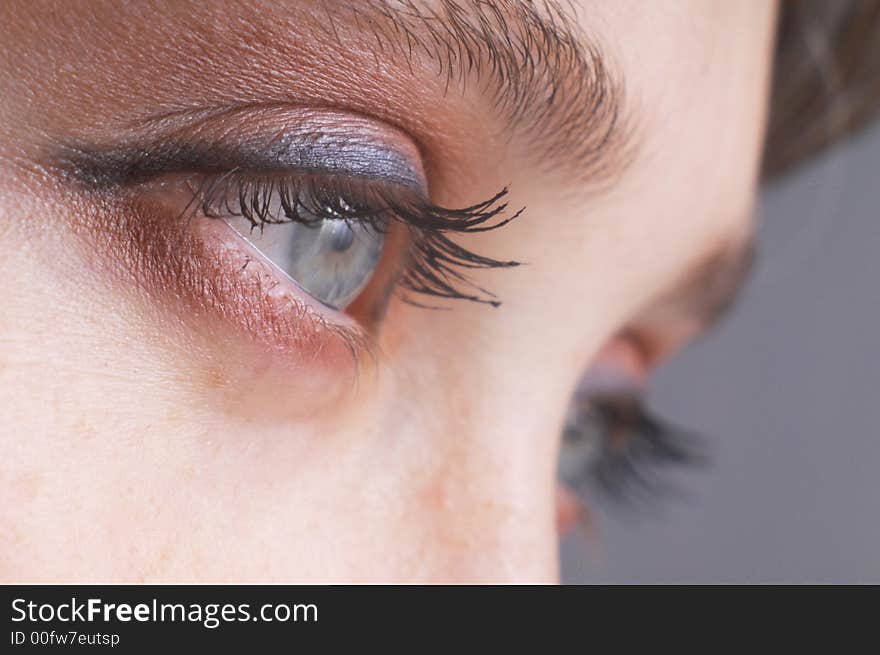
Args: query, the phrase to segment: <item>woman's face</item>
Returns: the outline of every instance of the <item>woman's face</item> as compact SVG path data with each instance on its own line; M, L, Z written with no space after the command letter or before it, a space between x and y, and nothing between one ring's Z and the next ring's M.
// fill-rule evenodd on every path
M0 7L0 426L0 578L35 581L554 581L561 502L556 480L560 435L572 394L590 368L589 385L641 385L649 369L703 329L737 288L748 248L773 42L774 8L769 2L581 2L538 10L520 0L214 2L64 3L9 0Z

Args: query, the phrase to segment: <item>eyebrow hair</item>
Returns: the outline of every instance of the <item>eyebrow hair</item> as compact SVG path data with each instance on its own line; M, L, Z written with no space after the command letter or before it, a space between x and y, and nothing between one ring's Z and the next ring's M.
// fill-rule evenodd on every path
M453 81L465 85L475 82L505 119L511 135L524 137L546 167L569 163L576 177L602 181L621 171L630 158L631 133L624 111L624 86L621 76L615 73L607 54L578 25L571 5L553 0L440 0L431 4L414 0L362 0L358 2L321 1L327 18L326 33L344 44L337 22L342 19L373 35L378 56L410 62L414 56L426 56L438 65L438 74L446 78L447 91Z
M690 268L674 287L664 295L668 303L674 307L676 313L696 321L704 332L720 320L736 302L753 268L756 255L756 245L753 235L745 239L735 239L726 241L712 250L694 266ZM661 299L656 303L659 305L665 301Z
M496 120L482 124L482 116L470 115L485 136L522 146L535 171L560 176L572 190L602 186L616 178L632 160L638 144L620 70L595 36L585 31L576 19L574 7L565 0L298 0L289 3L247 0L221 10L218 3L196 4L193 11L178 11L178 21L163 20L164 3L145 3L142 11L95 4L93 15L84 12L82 19L96 25L107 13L124 14L105 27L108 44L113 37L126 37L135 21L145 21L159 45L132 59L132 66L145 61L173 86L197 72L191 62L218 64L217 76L203 75L189 86L209 89L221 79L234 91L214 94L222 104L222 94L233 96L229 106L289 101L287 76L297 69L297 55L303 55L306 71L323 50L336 68L355 77L369 69L369 58L375 59L377 71L395 68L394 83L418 88L420 79L437 71L429 86L440 93L470 93L483 101L477 111L490 110ZM401 104L368 88L370 99L366 107L397 126L411 127L424 119L417 116L402 116ZM126 127L136 131L175 117L185 125L194 109L183 90L166 110ZM341 92L314 93L319 81L308 95L330 107L349 107L338 99ZM256 84L240 85L238 75L258 72ZM99 55L109 62L116 55L105 49ZM423 99L422 111L429 111L432 100ZM355 111L365 111L365 104L354 102ZM111 82L128 82L108 75ZM438 107L439 116L451 107ZM89 146L87 141L71 146Z

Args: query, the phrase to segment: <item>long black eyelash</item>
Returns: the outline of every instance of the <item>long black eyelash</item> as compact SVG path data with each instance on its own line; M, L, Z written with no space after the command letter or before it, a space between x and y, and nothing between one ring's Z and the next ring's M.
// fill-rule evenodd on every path
M670 478L675 469L701 467L709 461L704 437L657 418L646 409L639 398L631 394L577 400L564 430L563 456L577 459L580 450L580 459L561 476L571 490L581 497L595 496L612 501L615 505L632 507L649 505L679 491ZM582 451L586 448L592 449L589 458Z
M483 232L500 228L521 214L523 208L508 215L507 186L486 201L458 209L441 207L430 203L411 190L402 188L386 189L388 185L370 180L313 175L286 176L274 175L254 175L233 171L223 175L204 179L190 185L199 209L208 217L227 215L239 216L249 221L254 229L262 229L267 225L296 221L310 223L330 218L349 220L367 224L376 231L385 231L393 219L405 224L412 232L409 262L398 281L406 301L419 306L427 306L405 292L445 299L459 299L496 306L501 303L494 294L470 281L465 271L469 269L492 269L518 266L520 262L500 260L480 255L455 243L448 235ZM281 205L282 211L272 214L272 206Z

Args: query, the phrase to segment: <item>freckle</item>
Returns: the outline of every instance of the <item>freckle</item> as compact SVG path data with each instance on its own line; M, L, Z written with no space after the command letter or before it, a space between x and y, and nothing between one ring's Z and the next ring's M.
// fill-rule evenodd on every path
M193 464L189 464L182 469L178 477L179 481L189 481L193 480L196 476L196 468Z
M18 475L13 482L13 488L17 490L20 496L20 501L26 502L35 498L42 484L42 474L35 473L23 473Z
M449 508L451 500L447 481L441 476L431 476L433 477L423 483L417 494L427 511L439 512L441 513L445 511Z
M204 381L207 387L215 389L225 387L228 383L228 379L221 369L213 367L204 372Z
M97 435L95 428L85 420L81 418L72 428L73 432L75 435L84 439L89 439Z

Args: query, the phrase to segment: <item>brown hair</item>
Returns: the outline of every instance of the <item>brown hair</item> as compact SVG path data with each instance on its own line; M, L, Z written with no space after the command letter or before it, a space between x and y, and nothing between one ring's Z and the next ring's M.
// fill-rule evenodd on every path
M869 123L880 112L880 0L784 0L781 7L774 67L774 78L763 172L765 180L778 176L832 144L854 133Z

